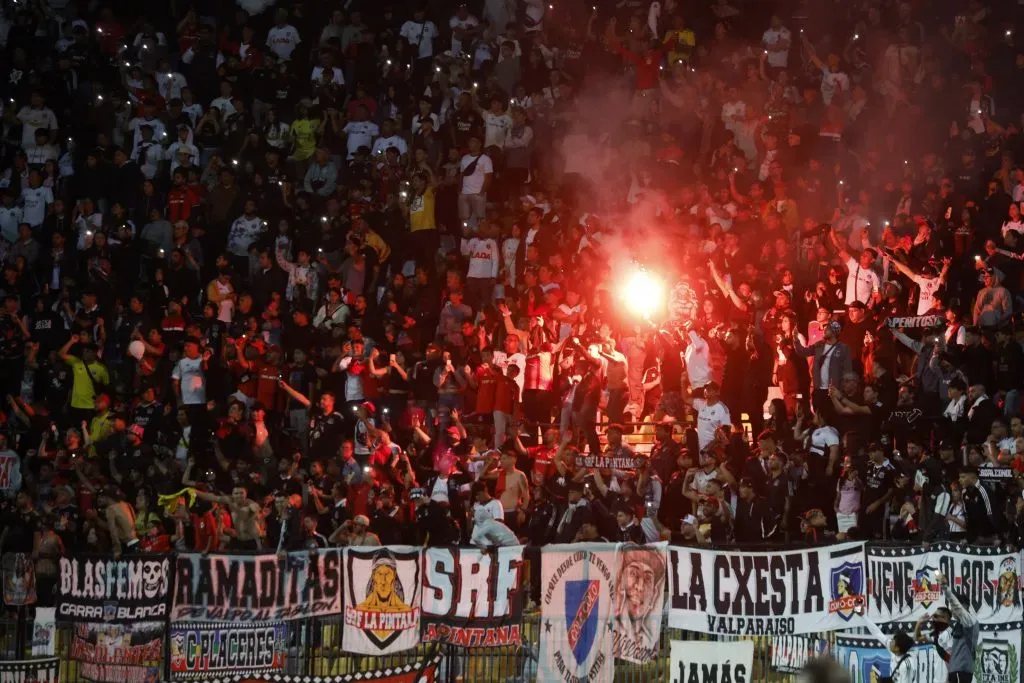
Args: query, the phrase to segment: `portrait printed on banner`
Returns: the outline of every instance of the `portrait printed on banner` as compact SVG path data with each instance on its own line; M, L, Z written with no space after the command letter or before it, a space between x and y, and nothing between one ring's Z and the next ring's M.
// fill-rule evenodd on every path
M616 656L635 661L644 661L658 649L660 636L667 566L663 552L657 548L629 547L619 551L615 584L614 612L616 635Z

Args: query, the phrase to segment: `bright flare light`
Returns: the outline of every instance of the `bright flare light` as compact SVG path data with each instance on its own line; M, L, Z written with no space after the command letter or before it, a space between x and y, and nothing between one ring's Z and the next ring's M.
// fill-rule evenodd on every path
M648 318L663 305L664 295L664 286L661 280L647 271L638 269L626 280L621 290L621 298L629 310L637 315Z

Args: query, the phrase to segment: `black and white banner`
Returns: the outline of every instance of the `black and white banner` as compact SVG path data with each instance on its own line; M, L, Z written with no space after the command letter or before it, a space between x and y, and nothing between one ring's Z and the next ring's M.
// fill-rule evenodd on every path
M523 574L523 546L513 546L487 551L470 548L447 547L429 548L425 550L422 595L423 642L443 642L464 647L491 647L522 644Z
M60 579L56 587L57 621L126 623L140 621L163 620L167 615L170 584L170 559L164 555L148 555L122 559L81 557L75 558L61 557L60 562Z
M892 317L886 318L886 325L891 329L903 329L916 332L921 333L929 329L943 329L947 326L947 322L943 316L937 315L922 315L918 316Z
M176 624L171 627L170 648L170 670L172 680L206 680L217 674L243 674L264 673L283 670L286 662L288 630L285 622L248 622L244 624L227 623Z
M730 642L700 641L674 641L670 643L671 659L669 679L671 683L753 683L753 658L754 644L753 640L741 640Z
M1019 622L1022 618L1020 563L1020 554L1001 548L942 543L931 546L929 550L918 548L895 548L869 545L866 552L867 564L867 617L878 623L897 621L912 622L937 607L947 605L939 583L939 576L944 574L953 593L964 607L976 615L982 624L1003 624Z
M781 636L771 639L771 666L772 670L783 673L799 673L809 662L828 654L828 641L811 636Z
M670 627L712 634L733 635L791 635L845 629L864 602L865 579L863 543L846 543L826 547L769 553L735 552L676 547L670 547Z
M175 584L171 614L171 622L227 621L231 622L278 621L341 613L342 573L341 549L329 548L314 552L296 552L281 556L273 555L244 556L187 554L178 556L175 565Z
M648 663L658 656L664 609L667 572L667 542L642 546L621 545L616 556L616 568L614 609L615 633L613 650L616 658L638 663Z
M59 658L53 657L41 659L0 661L0 683L59 683L60 662Z
M345 606L343 640L343 649L348 652L372 655L389 654L415 648L420 642L421 549L409 546L390 546L377 548L345 548Z
M55 652L56 629L55 608L49 607L36 607L33 623L31 646L33 657L42 657L53 656Z
M983 630L979 635L979 639L975 652L974 683L1021 683L1021 656L1022 632L1020 628L1006 628L1004 624L999 630L991 631Z

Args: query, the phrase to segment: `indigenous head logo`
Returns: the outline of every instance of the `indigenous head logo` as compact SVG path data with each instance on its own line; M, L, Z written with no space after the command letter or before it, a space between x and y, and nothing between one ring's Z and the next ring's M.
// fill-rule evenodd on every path
M1000 566L1000 573L997 586L996 599L998 606L1013 608L1018 601L1018 575L1016 567L1016 560L1012 557L1007 557L1002 562Z
M936 567L927 566L916 571L913 586L913 600L914 604L920 604L926 609L930 608L933 603L941 597L941 591L939 583L936 579Z
M582 665L590 654L596 639L598 628L600 582L596 580L573 580L565 582L565 616L568 642L578 665Z
M406 630L418 627L417 608L412 607L407 600L405 587L399 575L396 561L389 551L381 551L373 557L369 579L366 584L364 598L348 613L348 620L362 630L370 641L380 649L386 648Z
M831 597L829 608L829 613L836 613L845 620L849 621L860 606L864 605L863 584L863 567L859 564L847 562L832 570L830 579Z

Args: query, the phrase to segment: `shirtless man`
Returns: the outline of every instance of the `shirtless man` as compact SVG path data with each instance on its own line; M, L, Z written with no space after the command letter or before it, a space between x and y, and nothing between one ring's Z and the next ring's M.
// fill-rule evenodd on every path
M498 467L491 469L484 474L485 478L497 480L496 492L504 510L505 523L514 530L525 524L525 511L529 506L530 501L529 482L525 473L515 467L517 459L516 451L508 448L499 456Z
M197 491L198 497L208 501L226 506L231 516L233 528L225 529L224 533L232 538L231 549L237 550L260 551L263 547L264 529L261 516L261 508L258 503L248 498L248 493L245 487L235 486L230 496L226 496Z
M139 541L135 531L135 513L130 504L120 499L119 491L114 485L103 487L97 498L97 505L103 516L98 518L97 522L107 530L111 538L114 557L118 558L124 553L132 554L140 551Z

